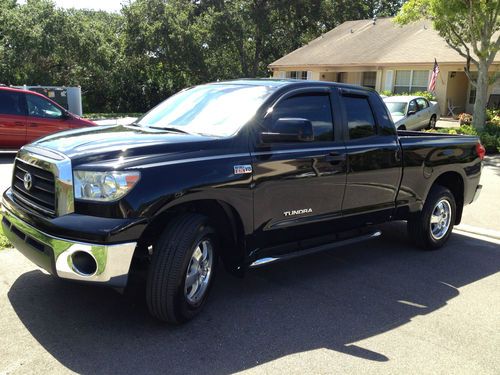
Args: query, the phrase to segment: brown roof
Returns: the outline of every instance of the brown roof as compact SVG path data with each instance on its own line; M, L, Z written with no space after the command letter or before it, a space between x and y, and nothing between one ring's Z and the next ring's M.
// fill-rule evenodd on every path
M374 25L372 20L366 20L348 21L314 40L308 44L290 53L270 64L269 68L309 66L376 65L433 63L435 57L439 63L465 63L465 59L452 49L433 28L431 22L425 20L413 23L402 27L393 23L393 18L380 18ZM500 54L496 55L495 62L500 61Z

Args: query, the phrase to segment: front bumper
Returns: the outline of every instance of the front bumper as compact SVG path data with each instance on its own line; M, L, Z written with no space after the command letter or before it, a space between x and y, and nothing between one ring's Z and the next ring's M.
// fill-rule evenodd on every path
M3 217L1 225L5 235L14 246L18 250L35 264L52 274L61 278L94 283L103 284L114 287L121 288L126 286L129 271L134 251L136 247L136 242L131 242L116 244L99 244L79 242L56 237L43 232L20 219L2 203L2 213ZM89 273L79 271L78 267L73 262L75 254L81 252L89 255L95 264L95 270Z

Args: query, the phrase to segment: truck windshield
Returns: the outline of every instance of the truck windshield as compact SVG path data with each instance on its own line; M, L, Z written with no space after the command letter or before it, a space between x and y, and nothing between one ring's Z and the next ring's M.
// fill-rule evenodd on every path
M164 129L173 131L177 128L179 132L184 132L224 137L234 135L246 123L250 120L257 110L273 91L273 87L235 84L209 84L195 87L181 92L164 101L147 113L135 123L140 126Z
M399 116L404 116L406 112L406 102L385 102L386 105L392 115Z

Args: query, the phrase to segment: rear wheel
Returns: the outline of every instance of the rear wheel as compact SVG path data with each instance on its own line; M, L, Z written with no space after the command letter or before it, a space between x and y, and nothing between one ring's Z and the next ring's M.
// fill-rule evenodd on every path
M430 129L435 129L436 127L436 116L434 115L432 115L429 122L428 127Z
M208 219L204 216L197 214L183 214L171 222L160 238L154 250L148 275L146 300L150 313L160 320L171 323L180 323L190 320L200 312L207 298L213 280L217 262L217 239L215 231L208 223Z
M431 250L441 248L446 242L450 235L454 225L456 214L456 203L453 195L450 190L439 185L435 185L431 189L421 212L418 213L408 220L408 231L413 241L421 248Z

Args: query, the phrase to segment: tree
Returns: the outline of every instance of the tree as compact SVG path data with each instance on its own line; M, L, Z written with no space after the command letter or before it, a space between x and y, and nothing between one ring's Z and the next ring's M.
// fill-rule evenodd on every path
M496 0L410 0L405 3L394 21L403 25L424 18L432 20L434 27L445 40L449 46L459 53L466 61L465 71L471 83L476 89L476 99L474 104L473 117L474 125L478 128L483 128L486 120L487 93L489 84L494 82L496 75L490 80L488 71L500 47L500 37L497 33L500 29L500 1ZM472 77L470 68L471 63L477 67L477 80Z

